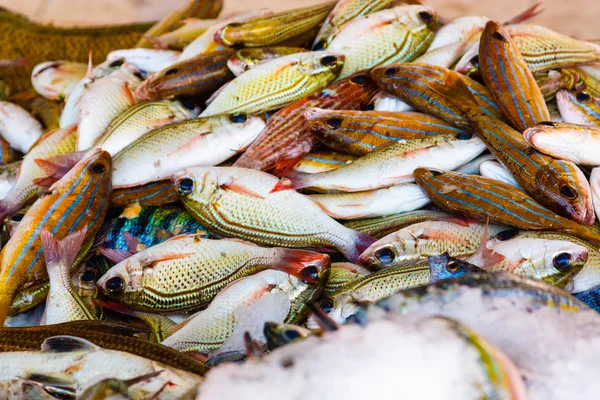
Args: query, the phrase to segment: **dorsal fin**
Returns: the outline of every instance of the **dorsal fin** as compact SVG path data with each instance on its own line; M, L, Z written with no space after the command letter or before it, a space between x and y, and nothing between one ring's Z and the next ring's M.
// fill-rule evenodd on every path
M59 353L70 352L86 352L95 351L101 349L100 347L87 340L73 336L54 336L46 339L42 344L41 349L42 351Z

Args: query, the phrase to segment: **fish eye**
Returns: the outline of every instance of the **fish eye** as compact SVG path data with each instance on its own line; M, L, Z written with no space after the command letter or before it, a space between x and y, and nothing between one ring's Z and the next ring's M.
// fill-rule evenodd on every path
M392 76L398 72L398 69L396 68L387 68L384 73L385 73L386 76Z
M473 138L473 134L468 132L462 132L464 133L460 133L456 135L455 134L455 138L459 140L469 140Z
M238 22L234 22L229 24L228 23L227 27L236 28L237 28L241 26L242 26L242 24Z
M124 286L124 282L122 278L117 276L112 278L107 281L106 286L107 290L112 294L118 294L123 291Z
M385 248L380 249L375 252L375 257L382 265L386 265L390 264L394 261L395 257L393 250L387 247L383 247Z
M189 100L180 100L181 105L185 108L189 110L193 110L196 108L196 104L193 101Z
M513 229L509 230L506 230L499 233L495 236L501 241L504 241L509 240L515 237L519 232L519 230Z
M431 170L428 172L430 172L432 176L438 176L442 175L442 172L438 170Z
M247 115L242 113L237 113L229 116L230 121L234 123L243 123L247 121Z
M24 214L16 214L10 217L12 218L9 218L13 221L18 222L22 220L24 216Z
M104 172L106 168L104 164L100 163L96 163L91 166L91 170L95 173L102 173Z
M194 189L194 183L193 179L186 177L185 177L178 180L176 186L177 186L177 190L180 196L186 196L192 193Z
M323 39L313 45L312 49L313 51L317 51L324 50L325 49L327 45L327 41Z
M333 66L337 63L338 59L336 56L329 55L324 57L320 60L321 64L324 66L332 67Z
M288 341L293 341L301 337L300 333L295 330L291 329L286 329L282 331L282 336Z
M166 75L166 76L178 73L178 69L176 68L171 68L166 71L164 75Z
M109 68L110 67L114 68L119 67L124 64L124 59L118 59L109 64Z
M576 197L577 195L574 189L569 185L563 185L560 189L560 193L564 196L570 199L572 199Z
M556 122L550 121L543 121L539 123L541 125L554 127L558 125Z
M446 270L451 273L455 273L459 271L460 267L458 263L455 261L450 261L446 266Z
M580 102L586 102L590 101L591 97L588 93L584 92L581 92L576 94L576 99Z
M340 127L343 121L342 118L331 118L326 121L327 126L333 129L336 129Z
M318 282L319 278L319 271L317 267L315 266L309 266L304 268L303 268L300 275L301 275L301 279L306 282Z
M96 276L96 274L94 270L92 269L88 269L82 274L81 278L83 282L92 282L95 280Z
M364 74L360 74L355 76L350 79L350 82L361 86L368 82L369 78L368 76Z
M370 111L374 110L375 106L374 102L369 104L363 109L366 111Z
M333 301L330 299L324 299L317 305L326 313L330 313L333 309L334 308Z
M479 55L474 55L470 60L470 62L474 67L479 68Z
M559 271L563 272L567 272L571 267L571 262L572 258L570 254L568 253L559 253L553 260L553 264L555 268Z
M499 31L495 31L492 33L492 37L498 40L505 41L506 41L506 39Z
M418 13L419 20L420 18L423 22L427 23L431 22L433 18L433 14L430 12L426 11L422 11Z
M144 78L141 72L137 71L139 72L135 72L133 75L139 79L142 80L144 80Z

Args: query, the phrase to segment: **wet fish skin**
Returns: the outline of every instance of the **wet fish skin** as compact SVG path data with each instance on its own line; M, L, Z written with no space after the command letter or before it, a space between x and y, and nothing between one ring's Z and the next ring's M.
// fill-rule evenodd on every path
M415 211L375 218L371 218L345 222L344 225L350 228L366 234L378 239L380 239L394 232L412 224L427 221L432 221L452 218L452 215L441 212L424 210Z
M330 110L314 108L305 111L306 127L314 133L321 142L334 150L352 154L358 156L363 156L375 150L403 140L429 137L433 135L450 134L457 134L464 131L434 117L419 113L409 112L393 112Z
M16 162L20 160L23 155L18 151L11 147L8 141L0 137L0 165L3 165Z
M156 100L164 98L171 98L177 96L197 96L206 99L216 90L234 78L234 74L227 68L227 62L234 53L231 49L198 54L194 57L182 60L154 74L142 83L135 91L136 98L143 100Z
M357 159L357 157L343 153L329 152L310 152L303 156L292 168L294 171L310 173L324 172L325 171L335 169L352 162Z
M564 122L585 125L600 125L600 97L596 97L585 91L578 92L574 90L561 90L556 94L557 103L561 116Z
M271 116L265 129L254 142L238 159L233 165L237 167L257 169L263 171L275 169L281 169L295 164L298 159L310 151L312 147L317 141L313 134L304 127L304 112L309 109L315 107L327 109L337 109L354 110L361 109L367 105L371 97L378 89L376 85L367 72L360 72L333 83L323 90L302 99L283 108Z
M277 58L288 55L308 51L301 47L295 47L275 46L273 47L249 48L242 49L237 51L231 56L227 62L227 66L234 75L238 76L261 63Z
M371 273L370 271L365 268L355 264L344 262L331 263L329 278L325 284L323 290L324 294L326 295L334 293L338 291L351 282L357 279L365 276Z
M178 199L177 195L172 185L170 180L161 180L142 185L118 189L111 192L111 203L113 207L122 207L134 203L138 203L142 206L159 206L171 203L177 201Z
M267 341L266 345L269 350L273 350L284 345L301 340L309 336L313 335L313 331L297 325L291 324L281 324L270 322L266 322L264 328L264 335Z
M510 122L512 126L521 132L527 128L550 120L550 115L541 91L521 54L517 46L511 38L509 33L496 21L489 21L481 35L479 55L479 59L482 77L493 98Z
M520 132L501 122L479 112L470 112L469 117L473 128L495 156L509 171L519 185L538 202L558 214L564 217L586 225L591 225L594 220L594 212L592 204L589 185L582 172L577 166L570 162L555 159L537 151L526 142Z
M31 78L34 89L41 95L50 100L63 100L69 95L80 80L84 78L87 70L87 65L82 63L78 63L62 60L49 61L38 64L33 69Z
M13 103L6 101L0 101L0 134L5 140L9 142L10 146L24 154L28 152L37 141L43 133L43 129L40 123L21 107Z
M430 268L430 272L429 283L434 283L442 280L460 277L470 273L480 272L484 272L484 270L475 265L470 263L467 261L454 257L450 256L448 252L437 255L428 257L428 264Z
M488 160L481 163L479 167L479 173L481 176L497 180L511 185L521 190L523 190L510 173L504 166L494 159L495 160ZM460 172L465 172L461 171L457 171Z
M255 18L246 22L232 23L218 30L214 36L214 40L218 43L232 47L258 47L271 46L300 35L305 32L309 31L323 22L334 6L336 2L326 2L326 3L285 11L271 15Z

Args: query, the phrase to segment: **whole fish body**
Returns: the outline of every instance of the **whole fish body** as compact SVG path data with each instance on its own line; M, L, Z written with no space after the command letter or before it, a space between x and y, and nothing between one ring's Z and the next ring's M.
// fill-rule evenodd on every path
M193 57L181 60L154 74L139 85L135 92L136 98L144 100L154 100L179 96L203 96L207 98L216 90L234 78L234 74L228 69L227 62L234 53L233 49L203 53Z
M329 215L334 218L344 220L350 219L371 218L411 211L422 208L429 203L429 199L421 190L418 186L412 183L407 183L369 191L350 193L317 194L309 195L309 198L316 203Z
M43 132L41 124L26 111L21 107L15 104L5 101L0 101L0 135L9 143L11 147L23 153L27 153L40 137Z
M123 207L133 203L137 203L141 206L159 206L171 203L177 201L178 199L177 195L172 185L171 180L166 180L151 182L147 184L112 190L111 197L111 204L115 207Z
M282 167L290 164L294 165L300 157L309 152L317 140L311 132L305 128L304 120L304 114L306 110L315 107L326 109L337 109L354 110L361 109L367 105L371 97L376 92L377 87L367 72L360 72L349 77L333 83L323 90L287 106L275 113L269 120L265 129L248 149L240 157L233 165L237 167L250 168L260 170L270 170L278 166Z
M142 251L112 267L98 282L98 286L104 294L131 308L141 311L166 313L171 312L193 311L206 308L217 294L233 281L267 269L282 270L302 277L306 268L313 268L314 280L307 273L306 278L318 282L329 265L329 257L315 252L280 248L262 248L252 244L235 239L214 240L201 238L201 235L189 234L178 236Z
M79 81L85 77L87 69L87 64L58 60L60 61L49 61L36 65L33 70L31 78L34 89L41 95L50 100L63 100L71 93Z
M306 49L299 47L294 47L276 46L274 47L248 48L236 51L227 61L227 67L236 77L256 66L267 61L288 55L307 51Z
M345 58L344 66L339 78L343 78L358 71L372 68L379 65L397 62L410 62L425 52L435 35L438 23L437 15L434 9L428 6L418 6L401 6L386 10L379 11L353 20L343 26L327 48L328 51L343 54Z
M323 246L337 248L351 262L356 261L360 253L373 242L373 239L343 226L329 217L311 200L292 190L272 192L279 180L275 177L263 172L248 169L232 167L213 167L184 170L172 176L175 187L184 205L196 219L213 232L226 237L235 237L259 244L287 247L319 247ZM307 214L313 216L310 221L306 219Z
M335 150L359 156L365 155L372 151L403 140L432 137L432 135L449 134L457 134L464 131L443 121L425 114L412 112L393 112L330 110L314 108L306 111L305 116L307 128L317 135L318 139L327 146Z
M592 95L585 91L565 90L560 90L556 96L557 103L560 114L564 122L585 125L600 125L600 98Z
M165 179L174 173L182 169L194 166L209 166L219 164L247 148L263 129L265 124L259 117L234 116L229 117L224 116L186 120L159 128L149 132L128 145L114 157L112 178L114 186L118 188L134 186Z
M451 170L473 159L485 150L485 146L482 141L470 133L465 132L456 134L432 136L424 139L412 139L396 143L370 153L343 167L330 171L314 174L306 174L291 172L284 174L289 179L284 181L276 188L280 190L291 188L298 189L308 187L317 189L321 191L332 191L355 192L376 189L413 181L412 172L420 166L429 165Z
M34 198L38 195L42 188L46 188L51 185L54 171L52 169L55 164L52 161L75 151L77 136L77 126L72 126L48 132L41 137L37 144L24 158L17 173L15 185L0 202L0 220L3 221L16 212L28 201Z
M310 152L303 156L292 168L295 171L307 173L316 173L336 169L342 166L350 163L357 159L357 157L344 153L330 152Z
M152 102L141 102L131 107L112 120L106 128L104 133L96 142L92 148L100 148L114 156L128 145L141 137L148 132L152 130L168 124L196 117L199 113L199 109L194 103L186 101L156 101Z
M200 117L206 117L223 114L234 114L239 113L252 114L282 107L322 89L337 77L344 63L344 57L331 52L303 52L285 56L268 61L250 70L236 78L223 88L202 113Z
M47 277L44 265L40 236L42 229L46 229L60 239L77 230L87 227L86 244L81 250L81 254L87 252L94 236L100 227L109 205L111 159L108 153L97 151L84 158L63 177L50 188L48 194L37 200L25 215L1 253L0 276L0 324L4 321L16 292L28 281L41 281Z

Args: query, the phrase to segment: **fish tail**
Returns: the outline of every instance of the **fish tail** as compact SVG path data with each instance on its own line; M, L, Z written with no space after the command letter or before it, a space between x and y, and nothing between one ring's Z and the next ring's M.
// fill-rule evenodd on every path
M362 253L375 242L378 240L363 233L357 232L359 231L354 231L353 234L355 239L351 241L346 245L339 249L348 261L355 264L359 264L359 258Z
M297 249L282 249L281 254L272 266L272 268L285 272L298 278L310 283L317 283L320 279L321 271L329 265L330 259L328 255L323 254L313 251Z
M283 190L294 189L299 189L311 186L311 179L313 174L309 174L301 172L290 170L285 170L280 173L282 179L275 185L271 191L271 193Z
M66 273L67 275L83 244L87 231L87 227L86 227L65 237L63 240L59 241L46 229L41 230L41 238L42 246L47 267L49 271L56 268L60 268L61 273Z

